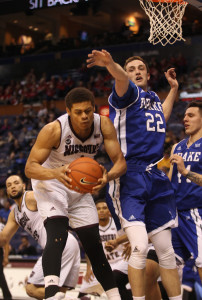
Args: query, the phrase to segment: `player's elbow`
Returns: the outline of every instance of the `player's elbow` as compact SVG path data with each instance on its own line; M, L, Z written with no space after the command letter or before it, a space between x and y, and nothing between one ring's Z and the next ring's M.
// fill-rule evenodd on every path
M29 162L28 160L25 166L25 170L24 171L27 178L31 178L31 171L30 173L31 167Z

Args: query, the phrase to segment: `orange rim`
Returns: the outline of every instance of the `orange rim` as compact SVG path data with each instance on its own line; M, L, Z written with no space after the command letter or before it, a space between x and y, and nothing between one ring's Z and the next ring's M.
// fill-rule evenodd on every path
M149 2L156 2L167 3L171 3L175 2L176 3L177 2L183 4L187 4L187 2L183 0L146 0Z

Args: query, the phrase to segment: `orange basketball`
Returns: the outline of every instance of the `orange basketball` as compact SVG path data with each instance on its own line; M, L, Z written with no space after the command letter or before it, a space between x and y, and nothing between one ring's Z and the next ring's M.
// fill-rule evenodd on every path
M99 164L93 159L88 157L82 157L75 160L69 165L69 169L71 169L71 173L67 174L72 180L71 184L72 186L72 190L75 190L76 192L83 193L90 193L92 192L92 188L97 185L97 182L100 177L101 179L103 175L103 171Z

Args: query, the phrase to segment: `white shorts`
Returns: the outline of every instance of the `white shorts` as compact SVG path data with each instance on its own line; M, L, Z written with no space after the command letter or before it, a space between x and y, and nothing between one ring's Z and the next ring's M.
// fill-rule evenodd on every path
M74 236L70 233L69 233L67 242L62 255L61 269L60 276L59 286L62 287L67 287L74 288L76 285L78 281L80 265L80 250L78 242ZM33 284L36 285L43 286L45 285L42 265L42 257L40 257L36 263L28 279L27 283Z
M95 276L94 276L92 280L89 282L85 281L85 279L83 279L80 289L80 292L83 293L93 294L97 294L101 295L104 291L102 287L98 281L97 280ZM114 263L115 264L110 264L111 267L113 271L116 270L117 270L123 273L128 275L128 262L123 259L119 261Z
M94 201L90 193L85 194L81 194L71 190L65 187L62 183L55 179L51 180L45 180L43 181L32 179L32 186L37 203L38 210L40 214L44 220L48 217L59 216L67 216L69 219L69 223L72 228L77 228L87 226L93 224L98 224L98 219L97 210Z

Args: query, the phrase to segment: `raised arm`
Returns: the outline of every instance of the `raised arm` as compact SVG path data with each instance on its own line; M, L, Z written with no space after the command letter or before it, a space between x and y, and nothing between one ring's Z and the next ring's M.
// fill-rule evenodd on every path
M18 229L19 227L19 226L15 220L14 213L13 209L10 213L6 224L2 231L1 233L0 231L0 247L2 247L9 243L9 242Z
M128 76L127 74L121 66L115 62L110 54L110 53L105 50L97 51L99 50L93 50L88 56L87 63L87 67L90 68L94 66L97 66L106 67L110 74L114 77L115 81L115 89L118 96L121 97L125 94L128 88L129 82Z
M56 179L61 182L67 187L70 188L70 184L71 179L67 175L66 173L69 172L68 165L62 166L59 168L51 169L43 167L42 165L49 156L51 151L55 147L56 149L59 145L61 132L60 125L58 121L53 121L55 122L50 123L43 127L38 136L36 142L32 148L25 167L25 173L27 177L35 179L44 180Z
M163 104L162 103L163 111L166 122L169 120L173 107L174 101L176 100L178 89L178 81L176 80L176 76L175 69L173 68L171 68L167 70L168 71L164 73L167 80L170 86L170 90L169 93L166 98Z

